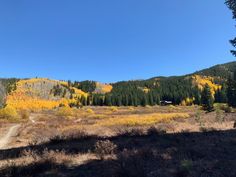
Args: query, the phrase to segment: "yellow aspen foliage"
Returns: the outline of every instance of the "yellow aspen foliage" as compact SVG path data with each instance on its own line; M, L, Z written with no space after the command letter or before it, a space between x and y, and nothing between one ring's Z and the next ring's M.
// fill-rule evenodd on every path
M114 106L113 106L110 108L112 112L117 112L118 110L118 108Z
M210 86L212 95L214 95L216 90L221 89L222 86L214 83L214 78L212 77L206 76L194 75L192 76L193 82L193 84L197 86L199 86L197 87L201 90L203 90L204 87L207 83Z
M145 87L144 89L143 87L143 92L148 93L149 93L150 89L149 89Z
M67 84L60 81L46 79L44 78L32 78L34 79L21 80L17 82L16 87L17 85L16 90L12 92L7 96L7 100L6 104L18 110L25 110L36 111L52 109L53 109L60 106L58 105L63 105L67 107L71 102L75 102L77 98L80 98L82 94L83 95L87 95L86 93L76 88L69 88L74 90L75 91L72 96L74 98L68 98L56 97L52 94L50 94L51 88L59 84Z
M89 108L90 109L85 110L88 111L86 112L90 114L94 114L94 111L93 110Z
M185 106L189 106L193 105L193 103L195 99L196 98L186 98L186 99L182 101L180 105Z
M108 84L104 84L97 82L96 85L96 91L95 92L103 93L103 94L111 92L113 88L112 85Z
M5 108L1 109L0 110L0 118L5 119L14 119L18 118L18 114L15 108L10 106L6 106Z

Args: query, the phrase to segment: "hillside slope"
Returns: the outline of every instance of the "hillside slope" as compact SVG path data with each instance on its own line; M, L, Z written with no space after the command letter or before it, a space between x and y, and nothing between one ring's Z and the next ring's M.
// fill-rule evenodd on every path
M94 81L72 82L70 81L66 82L41 78L23 79L0 79L0 105L4 104L5 99L7 104L18 109L30 109L34 110L41 109L51 109L63 105L67 106L74 105L118 105L141 105L146 103L144 102L149 102L153 104L159 103L159 99L166 100L170 100L175 104L180 104L184 102L194 103L203 87L207 84L211 87L211 91L213 95L218 90L222 88L228 78L236 69L236 62L232 62L224 64L218 65L199 71L192 74L182 76L164 77L157 77L146 80L140 80L126 81L109 84L104 84Z
M50 109L63 105L67 106L72 103L75 103L82 95L86 95L87 94L77 88L69 87L67 83L67 82L46 79L40 78L39 79L35 78L34 79L30 79L20 80L16 82L16 88L9 93L8 92L7 98L7 102L6 100L7 105L14 107L18 109L29 109L33 110L46 109Z
M234 61L235 62L231 62L223 64L216 65L212 67L199 71L198 71L193 74L205 76L218 77L225 79L227 79L230 75L231 74L235 71L236 71L236 62Z

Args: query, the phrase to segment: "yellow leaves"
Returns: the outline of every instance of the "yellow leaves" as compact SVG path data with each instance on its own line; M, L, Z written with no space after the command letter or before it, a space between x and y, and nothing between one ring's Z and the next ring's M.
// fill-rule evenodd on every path
M117 112L118 110L118 108L114 106L113 106L110 108L112 112Z
M74 97L78 97L76 98L81 97L81 95L85 96L86 98L88 95L88 94L79 89L73 87L73 88L75 92Z
M88 112L86 113L93 114L94 114L94 111L90 108L86 110Z
M55 101L44 100L29 98L29 99L25 100L27 99L19 100L14 100L8 99L7 104L17 109L22 109L34 111L47 109L51 109L56 107L59 106L59 102Z
M180 105L185 106L189 106L193 105L193 103L195 99L196 98L186 98L186 99L182 101Z
M96 91L100 93L104 93L103 94L111 92L112 88L113 89L112 85L107 84L103 84L98 82L96 84Z
M222 86L214 83L214 78L212 77L207 76L193 75L192 78L193 80L193 84L197 86L198 86L199 89L203 90L204 87L207 83L210 86L212 94L214 94L217 89L221 89Z
M18 118L18 114L15 108L10 106L8 106L2 109L0 109L0 118L7 119L14 119Z
M75 91L72 95L72 99L68 97L67 98L57 97L50 93L53 86L58 85L65 86L65 89L67 88L66 86L68 86L67 82L52 80L47 79L43 78L35 78L31 79L21 80L17 82L17 89L7 96L7 105L13 107L18 110L24 109L25 110L36 111L53 109L57 107L59 107L59 105L63 105L67 107L70 103L74 102L83 95L87 96L88 95L84 92L76 88L72 87L69 88L67 92L69 92L69 89L73 89Z
M145 87L144 89L143 87L143 92L148 93L149 93L150 89L149 89Z
M189 114L185 113L152 113L154 114L142 115L129 115L117 118L112 118L101 120L98 121L96 125L103 126L108 126L123 125L130 126L145 125L149 125L164 121L170 121L176 118L189 118Z

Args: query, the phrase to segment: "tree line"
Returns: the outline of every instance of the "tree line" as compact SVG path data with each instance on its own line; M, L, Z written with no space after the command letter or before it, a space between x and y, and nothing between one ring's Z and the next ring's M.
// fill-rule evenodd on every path
M151 105L149 106L159 105L161 100L166 100L171 101L174 105L178 105L188 98L192 98L190 105L194 104L203 106L204 110L210 111L214 109L213 103L227 103L228 101L229 106L236 107L236 74L230 76L226 84L223 84L222 87L217 89L213 95L211 88L207 83L201 91L197 86L193 86L191 79L183 79L183 77L174 77L162 79L155 80L141 81L136 81L120 82L113 85L113 90L109 93L104 94L94 93L90 93L88 97L81 96L78 101L84 106L90 105L97 106L144 106Z

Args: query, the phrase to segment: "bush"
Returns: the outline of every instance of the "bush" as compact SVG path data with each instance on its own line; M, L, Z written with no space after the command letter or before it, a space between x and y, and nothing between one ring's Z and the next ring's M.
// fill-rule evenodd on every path
M74 112L72 108L68 107L62 107L58 108L56 115L57 114L59 116L66 117L75 115L74 114Z
M117 132L117 136L123 136L130 137L141 136L145 135L145 133L142 129L138 128L132 128L130 129L120 129L116 130L119 132Z
M199 123L201 120L201 112L198 108L195 114L195 121Z
M85 110L88 111L86 112L90 114L94 114L94 111L93 110L89 108L90 109Z
M25 119L29 119L29 111L25 110L21 110L20 109L19 114L21 118L27 120Z
M166 134L166 130L164 128L158 129L155 127L151 127L147 130L147 134L151 136L154 135L161 135Z
M230 106L226 107L225 112L228 113L232 113L233 111L232 107L228 107Z
M180 166L179 170L178 171L175 176L178 177L188 177L192 169L193 165L191 160L182 160Z
M98 141L95 145L95 152L100 159L102 160L104 159L106 155L113 155L115 152L117 148L117 146L115 144L108 140L104 141Z
M41 152L40 151L36 151L29 149L23 150L21 153L21 157L31 158L33 160L33 164L34 163L42 162L40 163L51 162L57 164L62 164L66 165L71 163L72 161L72 159L70 155L67 155L65 151L63 149L62 151L56 150L49 150L46 148Z
M131 111L135 110L135 108L130 106L127 108Z
M61 134L57 134L49 138L49 143L52 144L57 144L67 141L76 141L88 138L89 137L88 134L81 130L75 130L71 129L73 130L68 130L64 132Z
M222 110L221 110L219 105L217 105L216 108L216 117L215 118L217 122L221 122L224 121L224 118L222 114Z
M220 108L226 113L232 113L233 110L232 107L225 105Z
M118 108L114 106L113 106L110 108L112 112L117 112L118 110Z
M15 108L10 106L6 106L5 108L1 109L0 110L0 118L9 119L14 119L18 118L18 114Z

